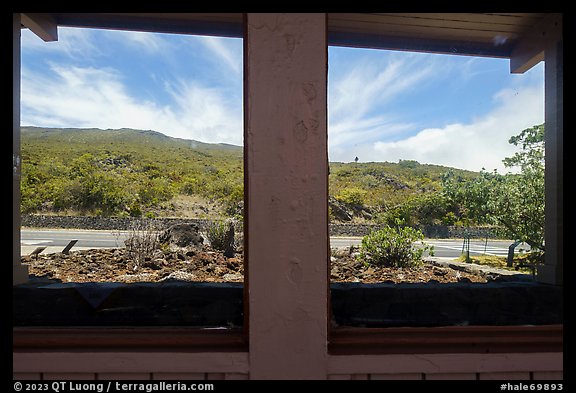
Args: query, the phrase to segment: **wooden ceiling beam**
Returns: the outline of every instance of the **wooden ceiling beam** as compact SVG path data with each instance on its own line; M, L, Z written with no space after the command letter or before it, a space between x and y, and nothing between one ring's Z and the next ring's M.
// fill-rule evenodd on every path
M554 35L561 34L561 14L511 14L502 15L486 14L328 14L328 44L336 46L345 46L479 56L510 58L510 69L512 73L523 73L543 59L543 49L546 41ZM22 25L28 28L45 41L57 41L57 26L66 26L138 30L171 33L228 36L241 38L243 34L242 14L121 14L75 13L34 14L22 14Z
M50 13L21 13L21 25L29 29L40 38L46 42L58 41L57 24L55 20Z
M553 14L549 15L519 38L511 53L510 60L510 72L518 74L525 72L540 62L544 60L544 49L548 41L561 39L562 35L562 14Z
M328 44L332 46L339 46L365 48L390 50L409 51L444 54L487 57L508 58L510 53L510 46L506 44L496 46L491 43L476 42L468 41L464 42L455 40L436 40L421 38L374 34L367 34L347 32L328 32Z
M94 28L121 30L132 30L165 33L201 35L241 38L243 34L243 24L242 14L213 14L185 13L151 14L153 13L128 14L114 13L110 14L102 13L59 13L54 15L59 25L71 27Z

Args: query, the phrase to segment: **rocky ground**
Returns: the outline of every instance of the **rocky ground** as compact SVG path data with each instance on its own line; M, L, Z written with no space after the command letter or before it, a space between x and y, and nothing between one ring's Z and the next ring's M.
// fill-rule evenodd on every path
M132 235L128 237L123 248L95 249L72 251L67 254L57 253L22 257L22 263L27 264L31 275L63 282L162 282L168 280L175 280L195 282L244 282L244 260L241 248L242 242L234 236L234 224L230 222L221 239L227 252L217 251L206 244L197 224L191 223L183 223L175 224L158 234L152 226L144 226L133 229ZM331 251L330 276L332 282L362 282L367 283L390 282L436 282L445 283L462 281L473 282L486 282L485 276L424 262L419 267L411 269L370 266L357 260L358 248L344 248Z
M56 253L36 257L22 256L22 262L28 265L31 275L53 279L63 282L160 282L168 280L179 280L195 282L243 282L243 256L241 252L229 258L207 246L197 247L179 247L172 246L162 249L157 249L139 262L124 248L116 249L95 249L72 251L68 254ZM360 282L367 283L390 282L436 282L445 283L462 281L475 282L487 282L484 276L456 270L448 267L435 266L430 263L423 263L421 267L413 269L387 268L366 265L356 260L354 253L349 250L342 250L332 253L330 274L332 282Z

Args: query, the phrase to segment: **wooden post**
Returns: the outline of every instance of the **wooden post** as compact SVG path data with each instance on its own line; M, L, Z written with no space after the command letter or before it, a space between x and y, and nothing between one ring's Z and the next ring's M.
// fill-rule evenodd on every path
M248 13L245 22L245 133L247 216L247 247L249 316L250 374L251 379L325 379L327 367L328 274L327 176L328 172L327 147L327 50L325 14L256 14Z
M558 285L563 285L563 43L561 36L559 40L550 40L545 49L545 193L545 265L538 270L538 279L543 282Z
M28 270L27 266L22 265L20 259L20 226L21 222L20 213L20 188L21 168L20 145L20 69L21 25L19 13L14 13L13 16L13 112L13 134L12 138L13 142L13 177L12 200L12 252L13 274L13 285L21 284L28 280Z

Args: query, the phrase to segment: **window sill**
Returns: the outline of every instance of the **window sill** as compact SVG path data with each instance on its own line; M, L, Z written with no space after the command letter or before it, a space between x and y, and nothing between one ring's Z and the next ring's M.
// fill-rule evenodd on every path
M114 350L175 350L193 352L246 352L248 346L246 337L242 329L154 328L125 327L119 328L57 328L13 327L13 351L40 350L54 351L71 350L95 350L99 351Z
M335 328L330 331L329 353L335 355L381 354L434 353L498 353L513 352L517 353L536 352L563 352L563 324L556 325L524 326L463 326L396 328Z

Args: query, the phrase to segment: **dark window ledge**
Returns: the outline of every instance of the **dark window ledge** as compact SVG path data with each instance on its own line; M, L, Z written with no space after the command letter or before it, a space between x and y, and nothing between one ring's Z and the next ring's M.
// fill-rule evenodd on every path
M207 328L212 327L241 328L244 318L243 283L190 283L179 281L171 281L162 283L150 283L144 282L128 284L114 283L72 283L34 282L13 287L13 327L119 327L154 327Z
M330 331L329 352L333 355L378 354L423 353L492 353L563 352L563 325L542 325L538 326L461 326L418 328L335 328ZM246 336L242 329L151 328L32 328L14 327L13 332L13 347L14 351L39 350L51 351L80 350L107 351L134 350L173 350L199 352L246 352L248 348Z
M174 350L192 352L247 352L247 340L243 329L162 328L143 328L139 327L107 328L98 327L94 328L85 327L79 328L55 328L13 327L13 351L39 350L56 351L75 350L105 351L110 350L118 351L125 350Z
M558 325L522 326L465 326L382 328L335 328L330 331L329 352L333 355L421 353L504 353L563 352L563 324Z
M403 327L430 327L503 326L554 325L563 324L563 288L530 281L503 282L477 283L462 282L445 284L437 283L383 283L373 284L351 283L336 283L331 285L331 301L333 326L338 327L390 328Z

